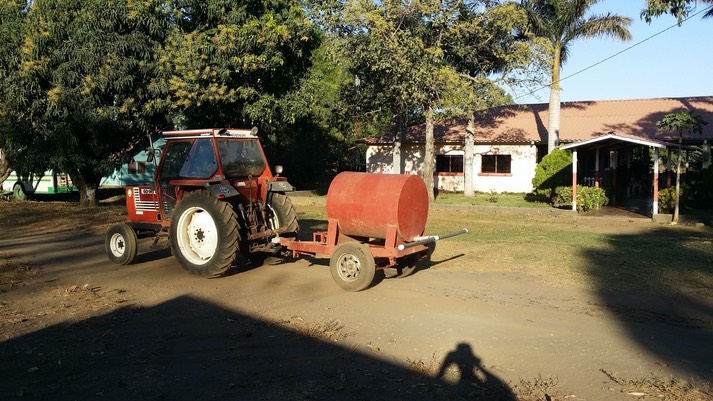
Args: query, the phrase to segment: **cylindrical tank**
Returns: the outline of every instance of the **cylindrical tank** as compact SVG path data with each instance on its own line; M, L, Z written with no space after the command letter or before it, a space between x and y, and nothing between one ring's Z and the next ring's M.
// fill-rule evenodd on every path
M417 175L376 174L351 172L342 172L335 177L328 190L326 208L328 219L337 219L340 233L350 236L386 239L387 227L391 225L395 226L401 241L412 241L414 237L424 234L428 213L428 194L424 181Z

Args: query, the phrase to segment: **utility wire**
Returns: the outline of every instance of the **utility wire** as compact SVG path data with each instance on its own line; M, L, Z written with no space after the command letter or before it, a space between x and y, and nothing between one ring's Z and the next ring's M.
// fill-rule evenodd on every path
M656 33L624 49L591 65L562 78L557 82L558 84L565 80L575 76L581 73L597 66L641 44L674 28L679 27L685 22L694 17L706 11L713 9L713 6L709 6L689 16L680 22L675 24ZM525 96L529 96L544 89L551 87L552 83L551 83L518 96L512 100L516 100Z

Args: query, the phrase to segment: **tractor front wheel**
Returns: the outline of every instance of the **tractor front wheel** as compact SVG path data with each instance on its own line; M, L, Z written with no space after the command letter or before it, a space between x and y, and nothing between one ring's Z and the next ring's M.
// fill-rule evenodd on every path
M224 273L236 260L239 246L239 227L236 214L229 203L220 201L208 191L200 190L185 195L178 203L174 209L170 232L170 242L171 250L183 268L190 273L206 277L215 277Z
M369 287L373 282L375 275L375 264L374 257L365 245L355 242L349 242L338 245L330 259L330 268L332 276L336 283L345 290L352 291L360 291Z
M108 257L112 262L123 265L127 265L132 263L137 254L138 245L136 232L127 223L120 223L112 226L108 231L105 238L105 249Z

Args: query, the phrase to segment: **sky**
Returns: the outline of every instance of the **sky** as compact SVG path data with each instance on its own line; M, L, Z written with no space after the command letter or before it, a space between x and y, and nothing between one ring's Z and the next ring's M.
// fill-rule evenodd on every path
M633 19L629 29L634 38L629 42L621 42L616 39L606 37L586 40L577 39L570 48L569 58L561 70L561 101L574 101L630 99L668 97L713 96L713 18L702 19L702 13L686 21L679 27L675 18L669 15L658 17L648 24L639 17L646 0L602 0L592 8L588 15L601 15L609 12ZM533 96L519 92L515 94L517 103L547 103L549 99L549 88L540 90ZM695 12L703 10L704 6L699 5ZM634 48L624 50L638 43ZM657 36L646 39L660 32ZM602 61L612 56L610 60Z

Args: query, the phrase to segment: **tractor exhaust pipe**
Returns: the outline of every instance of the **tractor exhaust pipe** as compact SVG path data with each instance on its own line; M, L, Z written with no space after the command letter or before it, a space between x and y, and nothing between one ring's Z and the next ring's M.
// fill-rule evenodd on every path
M469 232L467 228L466 228L449 233L438 236L439 235L429 236L422 236L414 237L414 241L405 244L401 244L396 247L399 251L416 246L421 245L432 243L439 240L448 238L464 234Z

